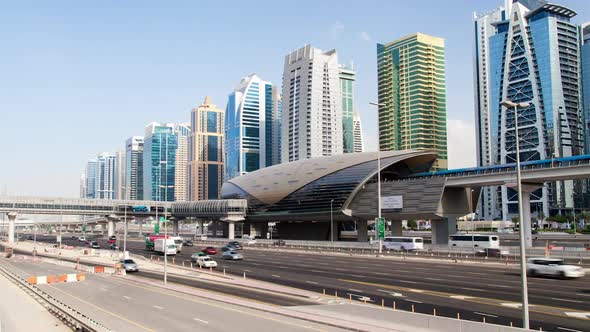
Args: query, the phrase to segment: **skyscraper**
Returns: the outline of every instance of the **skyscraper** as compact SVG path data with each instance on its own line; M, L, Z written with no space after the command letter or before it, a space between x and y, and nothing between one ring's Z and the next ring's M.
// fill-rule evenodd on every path
M143 164L144 142L144 136L133 136L126 140L126 166L125 168L126 174L125 178L127 191L126 192L126 199L135 200L143 200Z
M379 149L384 150L429 149L436 150L439 156L433 165L433 169L446 169L448 161L447 152L446 103L446 95L444 51L444 39L430 36L420 33L416 33L386 44L377 44L378 93L379 109L379 132L380 136Z
M581 60L582 68L581 72L582 76L582 88L583 94L582 98L583 102L583 106L585 121L585 142L586 154L590 154L590 21L581 25L582 44L581 47Z
M340 88L340 71L336 49L326 52L307 45L285 56L283 77L282 110L281 161L286 162L315 157L342 154L343 150L342 127L342 100Z
M364 144L361 120L360 116L358 112L354 112L353 123L353 152L355 153L360 152L364 152Z
M354 83L356 74L352 67L341 66L339 74L340 78L340 88L342 99L341 108L342 106L342 123L343 145L343 153L350 153L354 152L354 117L355 113L354 108Z
M504 7L474 18L475 36L475 110L477 130L477 164L481 166L516 162L515 110L500 106L503 100L531 103L527 108L518 110L520 160L524 161L565 157L583 153L584 149L580 78L579 73L580 59L578 27L569 21L577 13L565 7L536 0L506 2ZM531 201L534 212L540 205L544 215L573 207L573 192L574 182L570 180L552 183L532 193ZM486 218L508 218L518 212L517 192L503 185L502 187L484 189L480 206L480 216Z
M117 164L116 154L106 153L107 152L98 154L96 161L95 185L94 186L96 199L115 199L115 188Z
M188 165L188 142L191 131L189 123L174 124L174 132L176 133L178 141L176 153L175 176L175 201L185 201L188 199L187 186L188 175L187 171Z
M85 187L84 185L85 190L83 198L96 198L96 182L97 164L97 160L89 160L86 164L84 176L85 182Z
M143 159L143 193L144 199L158 201L174 201L175 197L175 175L176 163L177 135L174 130L174 125L153 122L146 126L145 133Z
M189 176L188 185L189 200L194 201L212 199L219 199L221 195L221 187L223 182L224 160L224 111L212 104L210 98L206 97L203 104L191 111L191 134L189 138L189 157L188 172Z
M117 165L115 175L115 190L114 199L126 199L126 182L125 178L126 174L126 160L125 162L126 157L125 150L121 149L116 153Z
M274 155L279 152L276 147L279 143L278 131L276 127L278 123L278 101L278 94L271 83L260 79L255 73L243 78L235 89L229 96L226 110L225 125L226 132L225 141L226 160L225 165L226 169L225 174L225 180L278 163L279 156Z

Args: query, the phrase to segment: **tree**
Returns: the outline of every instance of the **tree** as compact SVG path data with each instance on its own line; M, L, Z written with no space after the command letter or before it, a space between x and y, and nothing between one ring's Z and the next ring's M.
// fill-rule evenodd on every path
M408 228L414 230L417 228L417 222L415 220L411 219L412 220L408 220L407 225Z

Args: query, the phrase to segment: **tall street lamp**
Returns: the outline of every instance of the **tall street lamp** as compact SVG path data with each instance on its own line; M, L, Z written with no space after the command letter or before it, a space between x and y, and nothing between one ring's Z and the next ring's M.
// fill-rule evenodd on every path
M378 127L378 134L377 141L378 147L377 156L378 180L377 184L378 198L378 221L381 222L381 180L380 171L381 167L380 148L380 131ZM378 233L379 231L378 229L379 225L377 224L375 229L377 234L379 238L379 254L382 254L382 240ZM379 107L385 107L386 105L385 103L369 102L369 104Z
M531 103L527 102L515 103L506 99L500 104L508 109L514 109L515 132L516 152L517 184L518 188L519 214L520 225L519 229L520 237L520 263L522 292L522 310L523 328L529 329L528 291L526 269L525 229L524 224L525 223L523 209L521 173L520 160L519 135L518 118L518 108L523 109L529 107Z
M334 241L334 235L333 218L333 205L334 199L331 199L330 204L330 234L332 245Z

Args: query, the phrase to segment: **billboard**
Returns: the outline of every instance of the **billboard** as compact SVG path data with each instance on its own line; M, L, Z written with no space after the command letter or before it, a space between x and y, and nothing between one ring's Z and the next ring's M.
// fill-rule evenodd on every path
M381 208L384 209L402 209L403 207L403 196L399 195L395 195L397 196L382 196L381 199Z

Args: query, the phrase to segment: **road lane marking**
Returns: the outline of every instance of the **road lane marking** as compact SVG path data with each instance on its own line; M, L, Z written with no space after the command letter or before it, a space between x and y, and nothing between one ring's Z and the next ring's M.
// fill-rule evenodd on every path
M575 332L581 332L583 331L572 329L561 327L557 327L557 329L566 331Z
M384 290L380 289L379 289L376 291L387 293L391 296L394 297L404 297L403 294L391 291Z
M390 275L390 273L379 272L375 272L374 274L381 275Z
M406 301L415 303L422 304L423 302L418 301L414 300L406 299Z
M279 268L284 269L288 269L288 267L284 266L278 266Z
M160 310L164 309L164 308L159 306L153 305L153 307Z
M424 279L436 281L443 281L443 279L437 278L433 278L428 277L424 278Z
M459 295L453 295L449 297L455 299L459 299L463 300L472 298L474 297Z
M308 281L307 281L305 282L311 284L316 284L317 286L318 282Z
M197 318L192 318L196 321L197 321L207 324L210 322Z
M586 319L586 320L590 319L590 312L564 312L567 316L582 319Z
M280 278L280 275L272 274L271 276L278 278Z
M350 291L356 292L363 293L363 292L364 291L355 289L349 288L347 289Z
M569 299L555 298L552 297L551 299L553 300L569 302L578 303L584 303L584 301L572 300Z
M125 299L129 300L132 298L128 296L123 296Z
M474 312L474 314L482 315L485 316L497 318L498 316L490 314L478 312Z
M484 292L484 290L480 289L473 288L463 287L459 287L460 289L467 290L475 291Z
M503 285L489 284L487 285L490 286L494 287L507 288L512 288L512 286Z
M361 275L352 274L351 276L356 277L364 278L367 276Z
M323 273L323 271L316 270L312 270L309 272L319 273Z
M413 284L417 284L419 282L411 281L401 280L397 280L398 282L409 283Z

